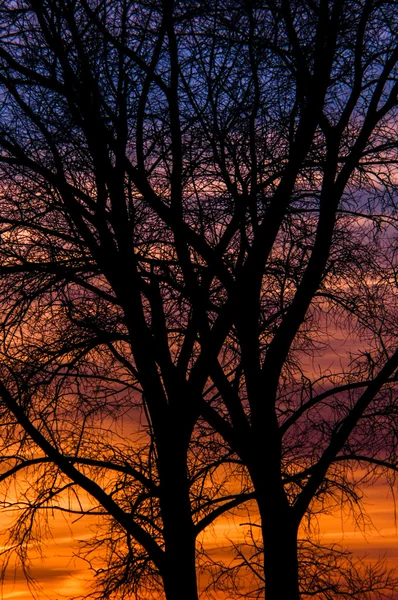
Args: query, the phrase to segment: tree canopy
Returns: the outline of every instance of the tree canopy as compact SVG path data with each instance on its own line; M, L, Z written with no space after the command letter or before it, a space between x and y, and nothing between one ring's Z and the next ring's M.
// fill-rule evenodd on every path
M393 486L397 463L397 325L396 200L397 196L398 12L390 0L247 1L97 0L4 0L0 2L0 233L0 355L1 480L22 482L12 501L22 512L9 536L25 565L39 525L50 508L99 515L99 526L90 543L106 557L98 573L98 597L121 598L159 591L168 599L198 599L197 573L202 561L198 536L221 515L245 506L254 517L249 549L237 548L243 567L255 563L257 598L293 600L316 594L318 598L381 596L394 589L394 579L379 570L365 576L361 566L335 547L321 548L302 527L319 513L341 503L359 507L361 485L385 473ZM216 573L216 582L239 582L233 571Z

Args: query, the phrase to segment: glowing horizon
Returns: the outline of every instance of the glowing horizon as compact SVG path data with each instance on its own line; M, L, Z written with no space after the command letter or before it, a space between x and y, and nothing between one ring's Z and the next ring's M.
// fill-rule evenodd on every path
M41 540L42 559L38 556L32 559L32 575L37 585L32 585L30 590L21 566L10 565L2 589L1 596L2 600L30 600L34 591L37 597L52 600L59 600L77 595L85 595L89 590L93 576L84 560L75 556L78 549L78 540L88 539L91 535L90 528L94 526L93 519L85 517L79 520L72 516L57 514L50 518L51 538ZM321 515L319 519L319 540L327 544L336 543L354 552L357 557L365 557L370 563L385 556L388 568L398 567L398 524L394 510L394 499L388 486L382 480L377 483L364 489L365 508L371 521L364 532L349 516L336 512L331 515ZM225 553L219 548L223 540L229 539L234 542L243 541L243 531L241 526L245 519L225 517L219 519L205 535L205 545L215 553L225 557ZM220 591L216 598L229 597Z

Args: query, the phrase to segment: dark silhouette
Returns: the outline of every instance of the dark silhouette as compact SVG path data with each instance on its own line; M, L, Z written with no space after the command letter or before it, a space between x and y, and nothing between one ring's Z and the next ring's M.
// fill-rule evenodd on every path
M396 376L398 365L396 321L396 129L398 82L398 15L394 4L383 0L295 2L193 2L108 0L19 0L0 4L1 176L1 281L3 480L28 469L30 485L24 518L13 532L24 561L35 518L70 491L70 504L62 509L87 513L78 498L86 493L104 525L93 543L108 547L109 567L103 574L104 598L159 584L168 598L197 599L195 539L223 511L255 498L260 518L263 578L267 600L297 600L301 593L317 593L302 572L298 529L304 518L337 502L359 502L357 490L363 481L396 470Z

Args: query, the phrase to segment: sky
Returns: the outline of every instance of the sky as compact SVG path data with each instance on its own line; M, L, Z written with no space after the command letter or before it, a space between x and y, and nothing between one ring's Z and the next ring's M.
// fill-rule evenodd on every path
M70 517L64 514L56 513L49 521L52 537L43 537L41 548L43 556L34 558L32 565L32 575L38 585L29 585L20 566L11 564L0 594L0 600L31 600L34 593L41 600L69 600L75 596L85 597L93 576L86 562L76 557L78 541L88 539L91 534L91 527L95 526L94 519ZM364 489L364 504L369 518L365 529L359 527L352 517L337 511L331 515L322 515L319 520L319 531L320 541L326 544L337 543L351 550L358 556L373 561L384 556L389 567L398 567L398 512L393 495L385 481L379 479L375 484ZM361 343L346 332L336 332L333 345L316 360L309 358L307 368L310 375L327 370L337 370L347 356L347 347L352 350ZM220 517L205 537L204 543L215 555L225 559L219 548L225 539L235 542L243 541L246 525L247 517L243 516L240 520L227 517ZM218 592L216 596L204 595L205 599L216 598L222 600L227 599L229 595ZM3 514L0 529L7 529L7 516ZM203 586L206 578L201 579Z
M31 600L34 593L41 600L69 600L75 596L85 597L93 576L86 562L76 557L78 541L88 539L91 534L91 527L95 526L94 519L70 517L64 514L56 513L49 521L52 537L42 539L42 557L36 557L32 564L32 574L38 586L30 587L20 566L10 566L0 594L0 600ZM389 567L398 567L398 489L395 500L389 487L384 480L379 479L374 485L364 488L364 505L368 519L365 528L359 527L351 516L337 511L333 514L323 515L319 518L319 536L322 543L329 544L336 543L351 550L359 557L365 557L371 562L385 556ZM223 516L219 518L205 536L204 543L217 558L229 560L220 550L224 539L236 542L243 541L246 528L247 516L235 519ZM356 341L343 335L337 336L332 347L318 359L317 364L308 365L308 370L336 369L346 354L347 345L354 348ZM227 600L231 597L227 593L217 592L216 596L209 593L202 596L207 600ZM7 517L3 515L2 529L7 528ZM201 583L205 585L206 577L202 576Z
M36 558L33 563L32 573L40 586L35 590L40 600L64 600L80 594L85 595L86 586L92 576L85 563L73 557L78 545L75 539L84 539L90 536L90 527L94 524L87 519L82 519L77 522L73 519L57 514L50 521L52 538L43 540L43 558ZM319 525L320 536L323 542L328 543L336 542L352 550L359 556L367 556L369 560L374 560L384 555L387 559L388 565L398 567L398 525L394 513L394 500L386 482L380 481L365 490L365 507L373 525L368 525L366 531L361 531L349 517L336 513L332 515L325 515L320 518ZM205 541L208 547L215 548L225 538L235 541L242 540L244 518L241 522L224 517L219 519ZM10 568L0 598L4 600L31 600L32 593L20 568ZM217 594L217 598L222 599L222 595Z
M57 515L50 519L52 538L43 539L42 547L43 557L37 557L33 560L32 573L37 585L29 585L21 567L17 565L10 565L7 576L2 587L1 600L30 600L35 592L40 599L60 600L84 593L85 581L91 579L91 574L84 562L75 558L74 554L77 549L76 539L83 539L90 535L89 525L82 522L74 523L72 519Z

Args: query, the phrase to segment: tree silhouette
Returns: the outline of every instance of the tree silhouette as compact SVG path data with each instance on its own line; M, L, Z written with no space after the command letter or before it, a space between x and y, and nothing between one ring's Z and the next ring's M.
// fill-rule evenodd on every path
M303 576L298 557L298 530L303 519L335 502L349 502L364 481L396 470L396 238L395 233L398 18L394 5L386 0L343 0L311 2L194 2L107 0L18 0L0 5L2 35L0 51L2 203L1 207L2 407L4 481L28 468L30 484L24 524L15 530L24 559L34 516L49 507L61 492L91 497L90 510L71 502L67 510L96 511L107 528L93 543L107 543L110 558L103 595L122 594L149 581L163 586L167 598L197 598L195 539L220 514L254 497L260 515L266 600L299 598ZM338 337L349 338L339 350Z

